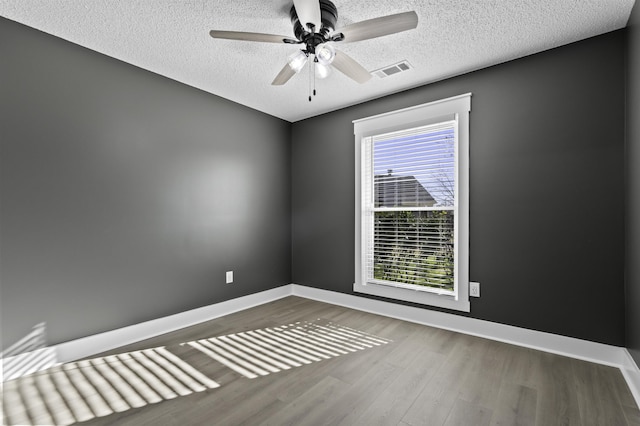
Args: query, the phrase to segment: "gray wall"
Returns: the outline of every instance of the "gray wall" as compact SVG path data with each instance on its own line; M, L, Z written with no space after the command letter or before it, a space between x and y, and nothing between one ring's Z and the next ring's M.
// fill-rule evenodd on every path
M640 144L638 86L638 9L636 5L630 28L304 121L292 125L0 18L0 120L0 300L3 347L27 333L35 323L45 321L53 344L294 282L344 293L352 293L354 220L354 145L352 120L471 91L471 278L482 282L482 299L472 299L471 317L624 346L624 103L625 35L629 40L628 181L627 345L640 360L640 315L632 309L640 304L640 270L633 263L640 253L640 178ZM236 272L236 284L224 285L224 270Z
M628 53L627 64L627 166L627 233L626 267L627 337L626 346L638 365L640 365L640 2L636 2L627 29L628 42L627 49Z
M1 311L3 348L26 334L36 322L46 321L49 343L56 343L144 321L290 283L290 124L20 25L0 17L0 136L0 195ZM235 284L225 285L225 270L235 270Z
M470 233L470 278L481 282L482 298L471 300L471 317L615 345L624 346L624 194L625 34L623 30L303 121L292 124L293 282L350 294L354 280L354 141L352 120L469 92L473 92L470 131Z

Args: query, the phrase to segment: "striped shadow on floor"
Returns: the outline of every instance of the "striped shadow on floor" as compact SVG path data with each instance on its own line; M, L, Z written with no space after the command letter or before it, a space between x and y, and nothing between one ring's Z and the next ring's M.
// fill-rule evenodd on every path
M58 365L46 370L3 383L2 396L3 412L3 425L68 425L159 402L219 387L218 384L163 347L153 348Z
M250 379L320 361L387 344L392 341L333 323L322 323L318 322L297 322L292 324L243 332L183 343L196 349L239 374Z

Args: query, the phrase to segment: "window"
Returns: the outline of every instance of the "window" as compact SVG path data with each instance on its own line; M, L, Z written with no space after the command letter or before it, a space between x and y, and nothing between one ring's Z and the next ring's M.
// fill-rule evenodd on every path
M468 285L468 118L470 110L470 94L451 98L385 114L354 121L356 146L356 276L354 291L469 312Z

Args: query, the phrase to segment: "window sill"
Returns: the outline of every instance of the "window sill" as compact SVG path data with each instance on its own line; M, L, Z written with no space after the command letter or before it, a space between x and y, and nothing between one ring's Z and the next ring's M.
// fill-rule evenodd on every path
M400 287L393 287L385 285L381 285L373 283L363 284L354 283L353 290L357 293L361 293L410 302L466 312L470 312L470 304L469 300L455 300L455 296L434 293L425 291L421 291Z

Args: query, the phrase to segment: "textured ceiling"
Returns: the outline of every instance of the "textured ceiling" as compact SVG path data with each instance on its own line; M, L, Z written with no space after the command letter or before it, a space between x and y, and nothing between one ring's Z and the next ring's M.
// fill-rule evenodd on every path
M333 0L338 9L337 29L348 24L389 14L415 10L420 18L417 29L372 40L340 44L339 48L371 71L406 59L413 66L412 70L381 79L376 77L361 86L335 70L327 79L316 81L317 95L312 102L308 102L309 76L306 69L283 86L270 86L272 81L297 46L212 39L209 35L210 29L258 32L294 36L288 14L293 0L0 0L0 15L123 61L292 122L410 88L517 58L625 27L635 0Z

